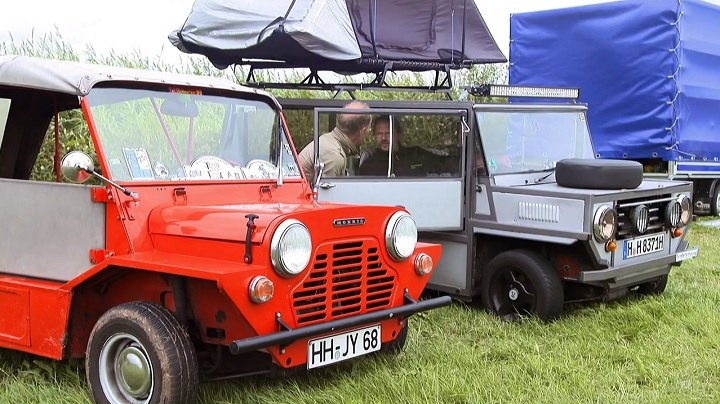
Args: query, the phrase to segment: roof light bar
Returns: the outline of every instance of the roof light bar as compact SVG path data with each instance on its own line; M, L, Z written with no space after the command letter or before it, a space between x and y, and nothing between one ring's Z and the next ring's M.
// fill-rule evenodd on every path
M478 86L474 86L467 88L472 95L478 96L493 97L520 97L543 98L552 98L575 99L579 98L579 88L549 87L521 86L498 85L491 84L486 84Z

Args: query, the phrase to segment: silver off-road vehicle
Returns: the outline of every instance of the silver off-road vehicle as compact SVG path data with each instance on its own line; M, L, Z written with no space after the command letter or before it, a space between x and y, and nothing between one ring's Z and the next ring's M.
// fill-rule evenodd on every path
M643 180L641 165L628 161L596 159L586 117L587 107L573 102L528 103L528 97L575 98L573 89L486 86L469 88L469 94L511 97L512 103L477 103L466 101L370 101L368 111L377 119L390 120L391 136L401 137L400 142L388 142L398 149L384 164L383 171L370 175L363 168L368 155L374 154L376 137L369 135L360 158L348 164L348 176L331 178L322 174L320 164L315 169L317 199L324 201L403 205L414 215L423 240L443 244L443 255L428 287L468 301L478 295L487 309L503 318L529 314L548 320L558 317L565 303L618 298L633 290L646 295L664 292L671 268L698 254L698 247L690 248L686 239L692 217L691 183L665 180ZM281 99L299 148L317 136L330 130L345 101ZM429 152L422 161L399 153L410 147L420 147Z

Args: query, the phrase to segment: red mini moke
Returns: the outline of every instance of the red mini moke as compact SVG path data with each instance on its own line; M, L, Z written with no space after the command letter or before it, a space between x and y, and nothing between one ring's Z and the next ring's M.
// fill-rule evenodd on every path
M300 168L278 102L266 92L245 88L226 80L12 56L0 57L0 219L4 226L0 250L0 346L59 360L85 357L87 378L94 401L116 403L193 402L201 374L204 380L296 368L317 368L376 351L398 351L404 346L410 314L449 304L449 297L418 301L442 252L440 245L418 243L415 221L403 207L359 206L316 202ZM54 182L30 180L48 146L55 151ZM75 131L87 132L87 143L78 142Z

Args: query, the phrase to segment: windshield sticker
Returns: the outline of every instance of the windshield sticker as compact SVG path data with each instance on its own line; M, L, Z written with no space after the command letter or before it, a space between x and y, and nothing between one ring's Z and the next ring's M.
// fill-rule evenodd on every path
M125 157L131 178L135 180L139 179L142 180L152 180L154 177L149 157L147 151L142 148L123 148L123 153Z

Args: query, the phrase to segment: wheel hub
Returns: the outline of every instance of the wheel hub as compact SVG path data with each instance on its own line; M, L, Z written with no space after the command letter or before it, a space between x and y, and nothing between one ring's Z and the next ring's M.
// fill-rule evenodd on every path
M152 373L151 366L148 359L142 349L133 344L124 348L119 352L117 360L115 364L115 372L119 386L125 390L131 396L137 398L142 398L146 397L150 390L152 383Z
M516 301L518 298L520 293L518 289L514 287L511 287L509 291L508 295L511 301Z

